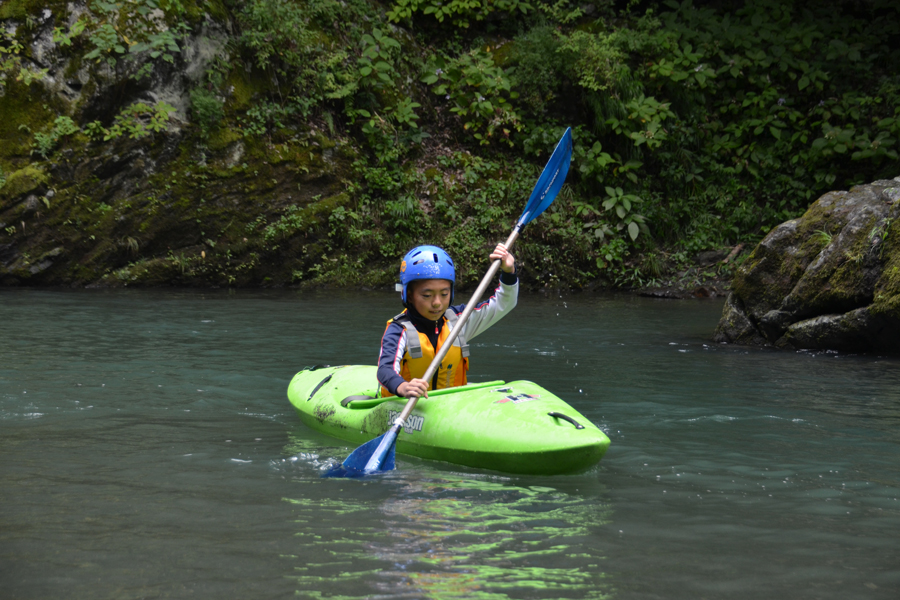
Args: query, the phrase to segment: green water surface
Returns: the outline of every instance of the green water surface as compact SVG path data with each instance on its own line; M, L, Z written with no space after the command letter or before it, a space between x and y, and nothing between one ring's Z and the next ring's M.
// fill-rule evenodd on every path
M704 598L897 599L900 587L900 360L825 353L789 353L714 345L710 340L722 302L656 300L627 296L524 296L511 316L472 343L472 380L534 380L566 400L606 432L613 442L602 462L584 473L557 477L516 476L403 457L391 474L360 481L321 479L321 472L344 458L353 448L302 426L284 396L289 380L303 365L375 363L385 320L400 310L395 294L322 292L68 291L0 289L0 599L265 598L691 599Z

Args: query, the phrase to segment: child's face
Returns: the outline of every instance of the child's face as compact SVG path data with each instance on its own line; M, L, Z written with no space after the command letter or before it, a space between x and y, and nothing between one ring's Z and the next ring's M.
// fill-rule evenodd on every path
M451 282L443 279L430 279L411 282L410 287L413 306L422 316L437 321L449 307L451 299Z

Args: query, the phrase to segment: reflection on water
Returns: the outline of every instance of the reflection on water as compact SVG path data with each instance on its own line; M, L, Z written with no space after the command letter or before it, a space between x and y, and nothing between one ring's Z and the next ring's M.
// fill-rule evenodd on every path
M298 541L304 554L292 556L298 597L320 598L327 587L329 598L427 598L436 599L471 598L493 600L512 598L608 598L610 585L602 572L604 559L590 541L608 521L609 509L601 500L537 485L522 487L499 475L436 473L420 468L373 477L368 482L343 482L336 498L284 498L292 506ZM306 464L284 461L284 470L320 468L304 440L293 439L286 452L306 457ZM333 528L340 527L344 534L335 538ZM311 563L302 559L310 556L315 557Z

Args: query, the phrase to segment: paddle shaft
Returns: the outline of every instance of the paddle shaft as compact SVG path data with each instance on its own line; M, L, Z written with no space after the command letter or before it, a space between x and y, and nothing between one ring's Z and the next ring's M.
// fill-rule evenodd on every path
M501 259L495 259L470 299L457 322L436 354L422 378L426 381L430 381L452 345L462 330L462 328L477 305L486 289L490 284L500 267ZM400 415L398 421L404 424L418 401L418 396L412 396L408 401ZM511 248L518 236L522 225L517 225L505 243L507 250Z

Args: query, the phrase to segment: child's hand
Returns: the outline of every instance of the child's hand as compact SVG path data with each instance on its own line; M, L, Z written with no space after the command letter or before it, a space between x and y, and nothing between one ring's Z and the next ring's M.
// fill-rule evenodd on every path
M515 270L515 257L506 249L505 245L501 243L502 244L498 244L490 256L491 260L501 260L501 269L507 273L513 273Z
M422 379L414 379L410 381L400 384L397 389L398 395L408 398L415 397L419 398L423 397L427 398L428 383Z

